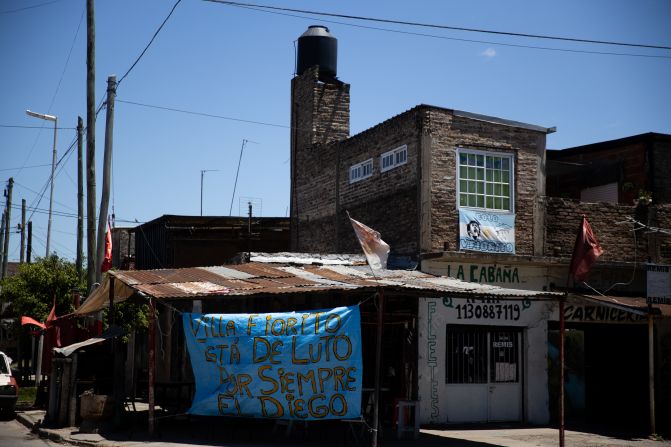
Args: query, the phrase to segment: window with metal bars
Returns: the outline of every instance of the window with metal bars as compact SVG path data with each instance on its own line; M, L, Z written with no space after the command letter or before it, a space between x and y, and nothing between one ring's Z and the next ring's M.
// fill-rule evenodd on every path
M519 367L520 363L520 333L519 329L501 328L488 328L464 326L452 326L448 325L446 329L446 383L451 384L482 383L515 383L520 381Z

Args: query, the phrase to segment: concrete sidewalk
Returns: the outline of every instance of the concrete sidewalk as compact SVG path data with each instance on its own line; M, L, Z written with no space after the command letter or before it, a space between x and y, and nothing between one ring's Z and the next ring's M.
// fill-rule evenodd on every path
M57 442L85 447L128 447L141 445L151 447L169 444L173 447L190 446L231 446L263 447L280 445L323 446L327 445L342 446L356 445L365 446L369 445L369 439L341 436L331 436L325 438L313 432L308 436L307 429L298 437L287 438L281 435L273 439L267 439L268 432L261 429L256 433L250 433L247 439L225 439L230 436L221 437L220 427L211 428L210 436L202 436L204 432L202 424L186 422L168 424L156 437L150 439L145 431L127 431L115 433L80 433L77 427L49 428L42 425L45 412L37 410L17 412L17 420L41 437ZM558 430L550 428L479 428L477 429L422 429L419 439L396 439L391 432L386 432L380 446L495 447L558 447ZM615 447L629 446L638 447L654 447L671 446L671 441L660 441L622 436L618 437L572 431L566 431L566 446ZM344 426L340 431L341 435L350 430ZM315 440L315 434L322 439Z

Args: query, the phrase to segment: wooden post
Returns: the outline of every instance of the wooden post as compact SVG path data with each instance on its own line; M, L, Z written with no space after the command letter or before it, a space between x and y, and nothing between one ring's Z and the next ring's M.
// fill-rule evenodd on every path
M648 310L648 336L649 378L650 422L650 430L651 434L655 434L656 432L655 398L655 382L654 359L654 322L650 304Z
M96 123L95 96L95 25L94 0L86 0L87 22L87 55L86 59L87 67L87 123L86 134L87 146L86 153L87 203L87 283L86 297L91 293L96 276L96 230L95 226L96 210L95 151L95 127Z
M20 245L20 263L23 264L25 260L25 227L26 221L25 223L26 215L26 200L22 198L22 213L21 222Z
M52 357L51 374L50 373L48 396L48 405L47 410L46 419L50 421L58 421L57 414L58 387L57 383L59 382L58 377L59 369L62 368L62 364L58 363L56 358Z
M11 176L8 181L8 184L6 192L7 196L6 207L6 220L4 236L4 248L3 252L2 275L3 280L6 276L8 261L8 255L11 229L11 217L12 197L13 185L14 181Z
M155 323L156 315L154 299L150 298L149 306L148 351L148 430L150 435L154 435L155 425L155 398L154 391L155 369Z
M68 422L68 426L72 427L76 426L77 392L77 384L76 379L77 369L78 355L76 352L72 354L72 359L70 375L70 390L69 397Z
M105 143L103 165L103 181L97 233L96 258L96 282L102 283L102 273L101 269L104 258L106 229L107 225L111 178L113 139L114 105L116 90L116 76L111 74L108 78L107 99L106 125L105 134Z
M57 418L59 426L65 426L68 419L68 408L70 401L70 394L72 366L72 361L69 357L62 360L61 366L62 370L60 385L58 418Z
M78 116L77 133L78 158L77 163L77 183L78 191L77 195L78 201L77 238L76 267L78 281L81 283L83 279L83 269L82 271L83 255L84 199L83 188L84 179L83 178L83 119Z
M565 447L565 417L564 413L565 409L564 404L565 393L564 380L565 356L565 319L564 314L565 296L561 296L559 304L559 317L560 321L559 338L559 364L560 362L559 392L559 447Z
M380 389L382 354L382 345L384 314L384 296L382 288L378 288L378 304L377 327L377 337L376 342L375 365L374 398L373 426L372 447L377 447L379 442L379 432L380 428L379 417L380 406L379 402L380 396Z
M32 221L28 221L28 234L27 238L26 255L26 261L29 265L31 263L32 247Z

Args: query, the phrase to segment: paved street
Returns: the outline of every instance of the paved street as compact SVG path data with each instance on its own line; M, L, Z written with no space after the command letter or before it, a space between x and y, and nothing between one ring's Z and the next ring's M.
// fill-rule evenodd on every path
M253 424L254 430L242 423L234 423L229 419L214 423L212 418L207 420L177 421L161 424L161 431L153 438L148 437L141 424L121 432L96 434L79 433L76 427L53 429L39 427L40 436L85 447L133 447L137 446L156 447L168 444L172 447L201 446L251 447L290 446L332 446L337 447L370 445L366 437L354 438L348 427L343 426L327 434L313 428L306 432L304 428L298 429L288 438L282 430L276 433L271 424ZM466 429L462 428L445 429L422 429L419 439L396 439L391 431L386 431L379 446L462 447L558 447L558 431L551 428L519 428L515 427ZM26 411L17 414L17 420L0 421L0 447L58 445L30 433L30 428L44 417L44 411ZM566 431L566 447L671 447L671 441L659 441L627 436L612 436L572 431Z
M27 428L15 419L8 420L7 418L0 419L0 447L11 447L18 446L35 447L56 446L60 445L46 439L42 439L35 434L31 433Z

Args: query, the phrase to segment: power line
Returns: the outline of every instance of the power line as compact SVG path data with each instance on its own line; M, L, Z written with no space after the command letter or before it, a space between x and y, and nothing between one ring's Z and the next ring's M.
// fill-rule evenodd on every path
M155 32L151 39L144 49L132 65L120 79L117 84L117 88L132 70L144 55L151 45L161 30L173 13L174 11L181 1L182 0L177 0L173 6L171 10L164 20Z
M2 128L15 128L34 129L38 129L42 130L44 127L44 125L40 126L17 125L14 125L0 124L1 129ZM55 129L62 130L76 130L76 128L72 127L58 127Z
M201 112L191 111L187 110L149 104L122 100L117 98L116 101L122 103L156 109L181 113L193 115L227 120L245 123L261 125L273 127L286 128L290 128L290 126L272 123L249 120L230 117Z
M48 114L50 113L54 103L57 95L59 91L66 71L69 64L70 58L80 30L83 17L85 12L85 7L80 15L80 19L72 42L59 80L55 91L50 102L48 109L46 113ZM24 166L28 162L36 146L40 136L46 122L43 122L31 148L23 164ZM20 174L23 168L20 168L16 175Z
M62 0L54 0L52 1L46 2L38 4L20 8L15 9L11 10L0 11L0 14L9 14L19 12L30 9L32 9L48 5L58 2Z
M236 2L224 0L204 0L210 2L242 7L250 7L323 16L375 22L420 27L490 34L518 37L585 43L645 48L671 50L671 46L667 46L644 44L612 41L608 41L535 34L513 32L463 27L415 22L360 16L324 12L271 6Z
M40 165L24 166L23 169L27 169L34 168L51 166L51 164L42 164ZM13 168L4 168L0 169L0 171L11 171L20 169L19 167L15 167Z

